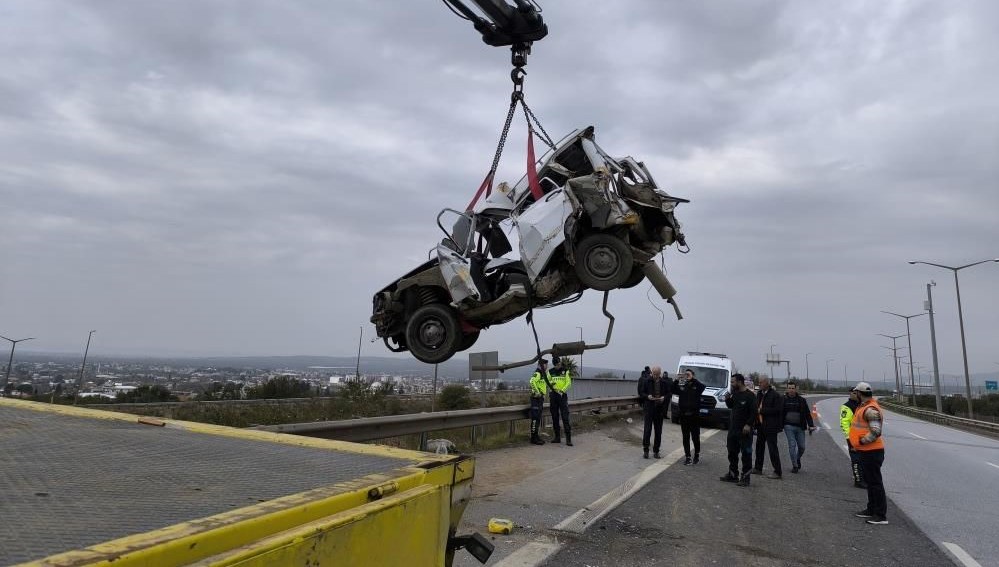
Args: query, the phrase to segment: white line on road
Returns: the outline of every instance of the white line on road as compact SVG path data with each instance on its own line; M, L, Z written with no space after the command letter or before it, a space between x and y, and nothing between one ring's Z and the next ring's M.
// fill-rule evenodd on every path
M966 567L982 567L980 563L979 563L960 547L956 544L947 542L941 542L944 547L949 551Z
M994 463L989 462L985 462L989 465L996 468L999 468L999 465L994 464Z
M832 429L831 426L827 423L823 421L822 424L825 429L830 430Z
M544 564L549 558L557 553L563 547L556 540L540 539L528 543L494 565L494 567L531 567Z
M916 434L912 432L907 432L911 435L917 438L922 440L926 440L927 438Z

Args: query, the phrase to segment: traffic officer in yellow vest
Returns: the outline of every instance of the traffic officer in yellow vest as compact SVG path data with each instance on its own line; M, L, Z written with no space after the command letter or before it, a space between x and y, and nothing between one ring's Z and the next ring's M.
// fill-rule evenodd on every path
M866 489L867 485L864 483L860 465L860 459L859 454L850 444L849 438L850 428L854 415L855 411L859 405L859 396L855 390L851 388L848 399L840 408L840 425L843 435L847 442L848 452L851 461L851 465L854 482L854 487Z
M560 417L565 430L566 446L572 446L570 416L569 412L567 391L571 385L571 373L565 368L561 359L556 359L555 365L552 372L549 387L549 400L554 436L553 443L561 443Z
M540 433L541 419L543 411L544 400L548 390L548 382L550 381L547 368L548 362L543 358L539 360L537 368L530 380L531 391L529 417L530 417L530 443L537 445L546 444L540 437Z
M877 401L873 396L873 391L869 383L861 382L854 388L860 397L860 403L855 412L850 426L849 439L850 444L859 454L864 479L867 484L868 500L867 507L855 515L864 518L868 524L883 525L888 523L886 518L887 506L887 499L881 472L884 456L883 424L884 414Z

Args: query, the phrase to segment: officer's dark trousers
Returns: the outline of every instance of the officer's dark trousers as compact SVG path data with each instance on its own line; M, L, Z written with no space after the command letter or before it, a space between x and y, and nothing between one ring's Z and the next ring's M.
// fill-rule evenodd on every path
M851 461L851 465L854 481L856 483L863 482L864 478L863 477L862 469L859 452L852 449L849 450L849 456Z
M567 393L563 394L556 392L549 392L550 411L552 419L552 425L555 439L561 439L562 424L567 435L571 437L571 427ZM562 423L560 425L560 416Z
M660 450L663 421L665 416L665 403L656 403L646 400L644 408L643 450L648 453L650 446L650 438L654 429L654 436L652 448L657 454Z
M857 451L860 457L862 472L864 479L867 484L868 498L867 510L874 516L879 517L886 517L887 507L887 499L882 477L881 470L884 460L884 449L869 451Z
M532 396L530 399L530 408L529 412L531 433L531 440L540 439L540 423L543 411L544 398L541 396Z
M689 458L691 456L690 445L692 439L693 441L694 453L699 455L700 449L700 436L699 415L695 413L691 415L685 415L681 413L679 420L681 426L683 445L685 456Z
M727 443L729 464L729 469L732 476L738 478L739 476L739 461L741 454L742 470L742 476L749 475L752 467L752 435L742 435L741 430L735 429L734 426L729 431L727 439Z
M760 427L757 431L755 465L755 469L762 470L764 459L764 448L768 449L771 464L773 468L773 472L778 475L782 474L781 464L777 441L778 435L778 430L770 428Z

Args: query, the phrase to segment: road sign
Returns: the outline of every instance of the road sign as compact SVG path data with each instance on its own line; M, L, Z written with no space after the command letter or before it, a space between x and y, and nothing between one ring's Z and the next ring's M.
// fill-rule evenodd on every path
M999 381L985 381L985 387L987 391L995 391L999 390Z

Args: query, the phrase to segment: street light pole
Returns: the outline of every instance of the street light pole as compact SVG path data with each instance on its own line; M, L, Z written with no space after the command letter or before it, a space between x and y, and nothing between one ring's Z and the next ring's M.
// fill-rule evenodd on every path
M811 353L806 353L805 357L806 367L806 381L810 380L809 375L809 360L808 358Z
M356 379L360 380L359 368L360 360L361 350L363 335L363 326L364 325L360 326L360 330L358 348L357 358L356 365Z
M581 350L580 354L579 371L579 378L583 378L583 353ZM575 328L579 329L580 335L580 342L583 342L583 329L580 325Z
M943 412L942 405L941 389L939 373L937 349L935 334L935 320L932 299L931 287L936 285L935 281L926 284L927 294L927 298L926 309L929 315L933 367L935 400L936 410L939 414Z
M770 344L770 357L768 361L770 378L773 379L773 366L774 354L773 350L776 344Z
M82 384L85 372L87 357L92 336L97 330L91 330L88 335L85 351L78 379L76 391L73 404L76 405L79 397L79 393L82 388Z
M902 396L902 387L897 352L898 348L896 342L897 339L906 335L899 335L895 336L878 333L878 335L891 339L893 343L892 349L895 374L895 388L899 396Z
M916 400L914 376L913 363L913 352L911 346L911 333L909 319L927 314L925 312L913 315L903 315L881 310L882 313L888 314L900 317L906 320L907 337L909 354L910 380L912 399L912 405L916 407Z
M12 366L12 362L15 348L17 343L35 339L31 337L16 340L8 338L4 336L0 336L3 339L11 342L11 346L10 355L5 376L3 385L0 390L5 390L9 384L9 378Z
M826 359L826 385L828 391L829 389L829 364L830 362L836 360L833 358L828 358L830 359Z
M965 334L963 322L963 312L961 302L959 287L958 271L970 267L989 262L999 262L999 258L984 260L961 266L953 267L929 262L919 261L909 261L908 263L913 265L918 264L924 264L953 271L955 280L955 285L958 307L963 360L969 419L973 419L973 410L972 395L970 383L970 376L967 357Z

